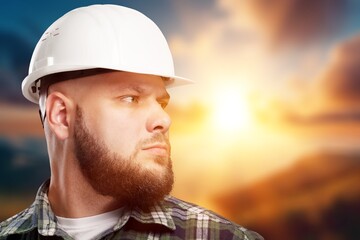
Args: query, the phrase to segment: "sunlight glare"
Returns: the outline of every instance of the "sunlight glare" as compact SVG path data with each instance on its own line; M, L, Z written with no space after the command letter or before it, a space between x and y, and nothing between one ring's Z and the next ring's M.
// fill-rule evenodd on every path
M252 118L250 110L249 105L244 95L239 89L229 87L225 89L220 91L219 91L215 98L213 117L215 127L219 130L223 132L230 132L237 131L242 130L240 131L246 130L250 128L252 122Z

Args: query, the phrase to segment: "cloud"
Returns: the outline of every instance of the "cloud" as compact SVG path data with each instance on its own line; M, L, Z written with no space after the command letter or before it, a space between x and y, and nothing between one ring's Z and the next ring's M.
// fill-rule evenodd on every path
M309 86L311 94L307 95L308 99L297 109L306 108L313 108L310 115L305 116L298 112L294 112L288 111L287 116L287 120L294 123L307 124L314 124L333 123L337 124L346 123L360 123L360 33L335 47L331 53L331 59L319 77Z
M322 40L339 30L339 28L344 18L349 1L347 0L318 0L314 1L308 0L255 0L247 1L219 0L219 6L229 13L236 22L243 21L255 28L273 45L277 47L289 45L306 45L317 40Z
M293 122L310 124L315 123L332 123L360 122L360 33L351 38L346 40L334 47L330 54L331 58L319 76L309 83L307 91L299 105L292 111L287 111L287 118ZM302 109L309 110L307 115L300 112Z
M258 117L265 122L286 122L294 124L307 125L334 124L338 125L355 124L360 124L360 33L338 44L329 51L329 59L318 75L305 81L304 79L295 82L293 87L299 91L291 90L289 86L287 89L293 98L289 101L278 96L273 96L266 99L259 99L265 102L261 108L256 109ZM287 83L291 83L290 79Z
M355 112L357 111L352 112L350 111L348 112L333 112L317 114L313 116L309 117L302 117L298 115L290 115L286 116L287 120L293 123L304 124L316 124L337 123L359 123L360 121L360 111Z
M206 9L192 7L192 3L187 5L182 2L176 6L177 13L176 15L179 19L179 28L168 36L169 43L175 60L176 69L184 75L195 80L198 86L202 85L202 90L211 88L220 84L235 83L249 81L254 72L257 72L260 67L263 53L253 33L238 21L234 19L219 5L218 0L212 3L214 4L206 5Z
M26 39L23 39L19 34L5 31L0 31L0 53L1 51L0 60L0 101L4 102L8 102L22 104L28 104L21 92L21 83L23 79L27 74L28 66L32 50L31 51L31 46L27 43Z
M316 90L319 91L321 100L327 104L334 107L343 109L346 108L360 111L360 34L359 34L341 44L335 48L332 54L332 58L326 69L316 84Z
M203 73L210 71L212 76L232 75L231 79L255 79L260 80L265 77L260 75L259 68L262 72L269 71L268 78L276 62L281 62L276 58L282 53L268 52L268 46L283 47L291 47L292 51L306 52L307 44L314 44L317 49L333 41L333 38L327 38L338 31L346 12L348 0L319 0L315 1L303 0L271 0L265 1L255 0L247 1L225 0L215 0L201 8L196 6L188 1L174 4L176 11L175 15L178 20L177 30L169 34L169 43L175 58L175 65L183 74L196 79L210 79ZM292 62L287 59L286 64Z

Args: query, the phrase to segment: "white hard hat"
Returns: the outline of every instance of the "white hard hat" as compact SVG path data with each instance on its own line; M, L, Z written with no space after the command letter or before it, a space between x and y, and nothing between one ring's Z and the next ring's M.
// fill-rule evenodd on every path
M22 81L22 91L24 96L33 103L38 103L39 96L37 82L41 78L54 73L100 68L161 76L170 78L169 86L175 86L192 82L187 79L175 76L172 56L167 41L160 30L153 21L138 11L126 7L115 5L93 5L75 9L67 13L52 24L44 33L36 46L31 59L28 76Z

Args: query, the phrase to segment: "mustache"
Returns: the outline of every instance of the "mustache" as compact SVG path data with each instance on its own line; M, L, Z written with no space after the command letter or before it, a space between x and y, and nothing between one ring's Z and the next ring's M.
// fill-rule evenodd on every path
M159 133L155 133L155 134L150 137L150 138L142 140L140 143L141 146L144 146L153 144L157 143L166 144L169 149L170 149L171 145L170 144L169 138L163 134Z

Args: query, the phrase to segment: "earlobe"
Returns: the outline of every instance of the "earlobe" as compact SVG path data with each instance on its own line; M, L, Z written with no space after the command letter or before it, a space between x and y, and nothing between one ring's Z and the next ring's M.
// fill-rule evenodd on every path
M51 130L55 135L58 139L64 140L69 137L69 131L70 115L69 117L70 109L70 100L66 96L59 92L54 92L49 94L47 98L46 105L46 116L47 114L46 120Z

